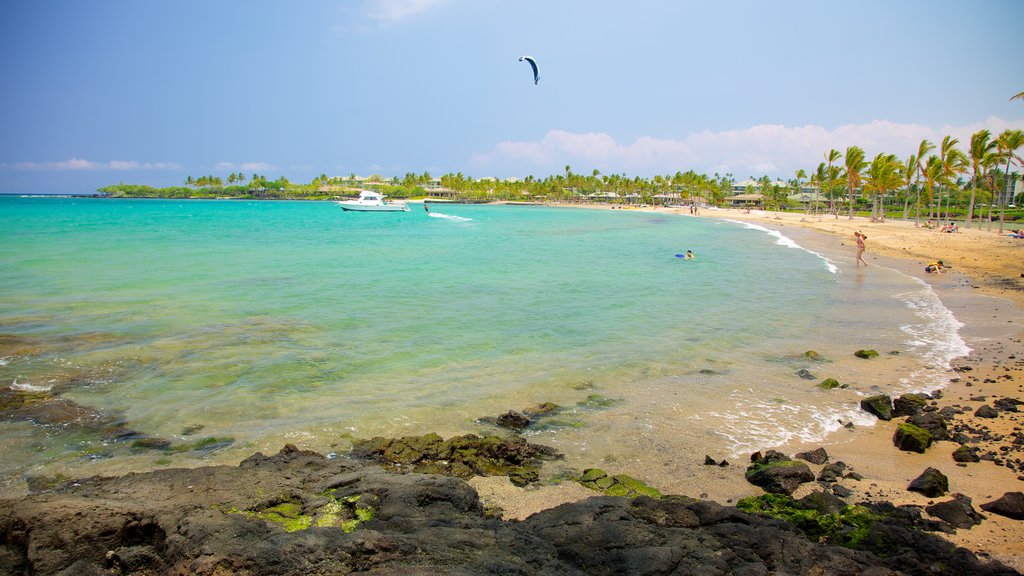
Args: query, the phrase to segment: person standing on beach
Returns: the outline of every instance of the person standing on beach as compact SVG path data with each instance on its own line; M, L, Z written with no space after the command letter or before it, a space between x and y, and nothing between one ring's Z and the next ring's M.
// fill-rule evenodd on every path
M855 237L857 246L856 263L858 268L862 263L867 267L867 262L863 258L863 254L865 250L865 245L864 241L867 237L860 232L856 230Z

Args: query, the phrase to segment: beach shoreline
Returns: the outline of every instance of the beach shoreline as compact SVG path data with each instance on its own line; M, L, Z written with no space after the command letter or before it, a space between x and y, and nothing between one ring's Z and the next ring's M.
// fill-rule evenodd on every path
M1012 443L1024 422L1017 413L1000 412L998 419L983 419L973 415L976 409L998 397L1020 398L1024 387L1024 283L1024 244L991 231L972 229L953 234L915 227L912 221L871 222L867 219L756 211L703 209L697 217L745 222L780 231L805 248L847 251L851 267L855 259L854 230L866 235L868 267L859 267L856 272L870 276L871 264L892 267L925 281L963 325L959 331L973 351L967 356L954 360L948 383L941 390L942 398L932 402L938 407L955 406L965 409L954 419L954 427L990 430L994 439L989 448L1009 460L1021 457L1021 445ZM900 451L893 445L892 436L900 418L867 427L837 430L817 443L789 443L777 448L789 455L824 446L833 462L841 460L865 479L843 484L853 492L847 501L889 501L898 505L924 506L950 497L928 498L906 489L910 481L932 466L949 477L950 492L968 495L976 507L1024 487L1024 474L987 460L960 466L950 456L959 444L947 441L939 442L923 454ZM471 481L484 501L503 508L507 518L522 518L562 503L579 500L595 494L573 483L524 489L515 488L503 478L477 478ZM961 529L948 540L982 555L997 559L1020 570L1024 569L1024 530L1019 521L988 513L985 521L971 529ZM711 470L706 477L694 477L686 496L703 497L709 484L715 484L713 497L727 504L761 491L744 481L745 460ZM944 274L926 274L923 267L933 260L942 260L951 268ZM653 211L691 216L687 209L657 208ZM816 483L807 483L794 496L820 489Z

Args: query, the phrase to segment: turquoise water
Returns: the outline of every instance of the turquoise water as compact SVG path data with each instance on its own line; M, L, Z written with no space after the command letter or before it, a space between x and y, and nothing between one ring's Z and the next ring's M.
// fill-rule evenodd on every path
M351 213L325 202L183 201L0 197L0 386L57 395L121 418L133 431L183 444L187 428L234 442L217 450L162 452L129 450L128 443L24 421L0 423L0 473L13 486L26 474L60 471L68 475L210 461L235 461L257 450L275 451L287 442L326 452L344 449L348 438L437 432L447 435L491 430L477 419L549 400L567 407L562 426L536 433L580 464L590 459L703 449L734 454L794 436L817 437L858 415L849 406L872 386L915 387L931 367L959 353L963 343L941 337L955 321L922 284L894 272L876 271L869 284L838 255L812 253L766 230L724 221L653 212L583 210L534 206L434 205L429 215L416 206L410 213ZM825 396L792 374L800 367L853 384L852 390ZM866 368L846 359L861 346L902 352ZM798 355L814 348L832 361L811 366ZM592 393L616 400L609 408L585 405ZM696 261L674 257L687 249L696 251Z

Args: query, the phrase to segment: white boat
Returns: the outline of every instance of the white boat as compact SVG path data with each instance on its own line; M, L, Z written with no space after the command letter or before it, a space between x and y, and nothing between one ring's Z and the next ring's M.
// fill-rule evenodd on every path
M376 191L362 190L357 200L346 200L337 202L343 210L350 211L409 211L410 209L405 202L397 201L389 201L385 200L385 196Z

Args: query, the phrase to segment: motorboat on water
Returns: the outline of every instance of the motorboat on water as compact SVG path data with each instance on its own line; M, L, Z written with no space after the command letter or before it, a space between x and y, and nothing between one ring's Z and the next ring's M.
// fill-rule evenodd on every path
M401 201L391 201L385 200L385 196L379 192L366 190L360 191L358 199L354 200L345 200L337 202L343 210L350 211L409 211L410 209L406 203Z

